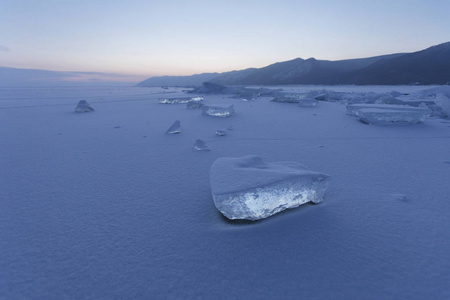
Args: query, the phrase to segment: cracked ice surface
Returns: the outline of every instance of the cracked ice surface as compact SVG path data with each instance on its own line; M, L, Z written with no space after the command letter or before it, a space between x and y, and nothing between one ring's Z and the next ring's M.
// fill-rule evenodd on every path
M255 220L262 219L289 208L293 208L308 202L318 203L322 201L329 184L329 176L325 174L311 171L296 162L287 162L265 163L259 156L246 156L239 158L220 158L215 161L211 169L210 178L213 197L216 208L224 214L228 219L242 219Z

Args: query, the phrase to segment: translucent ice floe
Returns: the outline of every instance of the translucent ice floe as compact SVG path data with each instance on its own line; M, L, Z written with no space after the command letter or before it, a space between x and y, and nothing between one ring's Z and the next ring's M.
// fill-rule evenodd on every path
M206 143L202 140L201 139L197 139L194 144L194 149L198 150L199 151L209 151L209 150Z
M347 114L355 116L359 116L359 113L361 109L373 108L380 109L385 109L390 110L394 109L398 110L402 110L406 108L408 109L413 107L408 106L404 105L397 105L377 104L370 104L363 103L359 104L354 104L348 105L346 106Z
M176 98L163 98L159 99L159 103L162 104L185 104L189 102L193 98L189 97L178 97Z
M176 134L181 133L181 124L179 120L176 120L169 128L166 132L166 134Z
M425 107L412 107L404 105L367 104L354 104L347 106L347 112L348 114L357 116L361 122L369 124L411 124L420 123L426 120L431 115L431 110Z
M376 104L381 104L398 105L403 105L405 104L403 101L396 98L392 96L388 95L386 96L382 96L378 98L373 102Z
M90 112L95 110L88 104L86 100L80 100L78 104L75 109L75 112L79 113L86 112Z
M287 162L265 163L260 156L246 156L238 158L218 158L211 167L210 176L212 195L216 208L229 219L242 219L255 220L262 219L289 208L293 208L308 202L318 203L322 201L329 184L329 176L325 174L311 171L296 162Z
M204 115L218 117L229 117L233 115L235 113L233 105L229 106L230 107L212 106L207 106L205 104L202 108L202 114Z

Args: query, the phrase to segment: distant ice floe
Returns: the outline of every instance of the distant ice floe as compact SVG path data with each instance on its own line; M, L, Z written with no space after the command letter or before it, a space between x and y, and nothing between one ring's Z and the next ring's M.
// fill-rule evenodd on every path
M382 125L397 124L412 124L424 122L431 114L431 110L425 107L414 107L403 105L372 104L354 104L352 105L347 105L347 113L358 117L361 122L368 124L378 124Z
M274 102L289 103L297 103L303 107L314 107L318 105L319 100L324 101L327 97L327 95L322 93L317 93L315 90L314 92L302 93L293 93L279 92L275 93L274 98L270 101Z
M230 219L236 219L259 220L270 216L286 209L293 208L308 202L318 203L322 201L329 184L329 175L311 171L296 162L283 162L265 163L260 156L245 156L236 158L225 157L217 159L213 164L210 171L210 180L213 199L216 207L223 215Z
M166 132L166 134L176 134L181 133L181 124L179 120L176 120L169 128Z
M202 97L192 97L191 100L186 103L186 107L189 109L196 109L201 108L204 104L204 98Z
M75 109L75 112L80 113L87 112L91 112L95 110L90 106L86 100L80 100L78 104Z
M202 139L197 139L194 144L194 146L193 146L195 150L202 151L209 151L208 147L205 141L201 140Z
M299 103L299 100L306 97L308 95L305 93L293 93L279 92L275 94L273 99L271 100L272 102L291 103Z
M188 92L190 93L199 94L212 94L233 95L237 98L246 99L251 99L256 98L262 96L272 96L279 90L274 90L267 88L258 88L236 87L232 87L221 85L216 83L208 82L204 82L201 87L196 88Z
M159 103L162 104L185 104L191 101L192 101L193 98L191 97L176 97L172 98L163 98L159 99Z
M208 106L204 105L202 108L202 114L207 116L220 117L229 117L235 114L234 108L233 104L227 107L215 106Z

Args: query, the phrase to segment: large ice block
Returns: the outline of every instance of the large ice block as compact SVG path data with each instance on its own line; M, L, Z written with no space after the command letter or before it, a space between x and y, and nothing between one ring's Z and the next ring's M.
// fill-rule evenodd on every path
M79 113L86 112L90 112L95 110L90 106L86 100L80 100L75 109L75 112Z
M293 208L308 202L318 203L322 201L329 184L329 175L311 171L296 162L283 162L265 163L260 156L245 156L236 158L225 157L217 159L213 164L210 171L210 180L213 199L217 209L229 219L242 219L255 220L262 219L289 208Z
M369 104L355 104L347 106L347 112L348 114L357 116L361 122L369 124L411 124L423 122L430 116L431 110L425 107L413 107L405 105Z
M400 105L380 104L373 104L362 103L358 104L351 104L346 106L346 108L347 114L359 117L359 113L361 109L372 109L372 108L376 109L395 110L399 110L399 111L407 109L410 110L414 110L414 107L405 105ZM419 110L422 111L422 109Z
M234 112L234 107L235 106L231 105L227 107L215 106L208 106L204 105L202 108L202 114L204 115L218 117L229 117L233 115L234 115L235 111Z
M427 119L430 115L430 110L426 109L422 111L412 110L391 110L371 108L372 109L364 109L360 110L359 115L359 120L364 123L369 124L378 124L382 125L397 124L412 124L421 123Z

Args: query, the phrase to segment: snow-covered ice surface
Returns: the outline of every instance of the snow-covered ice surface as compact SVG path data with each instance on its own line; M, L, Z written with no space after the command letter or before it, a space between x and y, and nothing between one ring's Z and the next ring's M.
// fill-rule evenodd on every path
M267 163L259 156L251 155L237 158L220 157L214 162L210 172L211 189L216 208L224 214L228 219L236 219L257 220L266 218L286 209L297 207L308 202L318 203L322 201L329 184L329 175L311 171L297 162L283 162Z
M181 89L141 88L0 88L0 299L65 299L160 298L348 299L450 299L450 185L450 125L447 120L431 118L422 123L408 126L368 126L355 121L340 102L321 102L315 109L305 109L295 104L270 102L271 98L259 98L249 103L221 95L206 95L204 101L208 105L234 105L237 113L231 118L209 118L183 105L160 105L159 98L185 96ZM235 157L259 154L266 162L295 161L332 176L325 201L317 205L305 204L257 222L229 221L214 207L208 175L213 163L219 157ZM314 89L361 93L388 93L394 90L412 95L429 87L368 87L334 86L330 87L290 86L284 88L289 92L303 93ZM84 98L95 108L95 113L74 114L74 106ZM164 134L173 120L181 120L184 133L176 136ZM195 139L203 139L212 151L195 151L192 147ZM224 138L214 135L215 129L233 127Z

